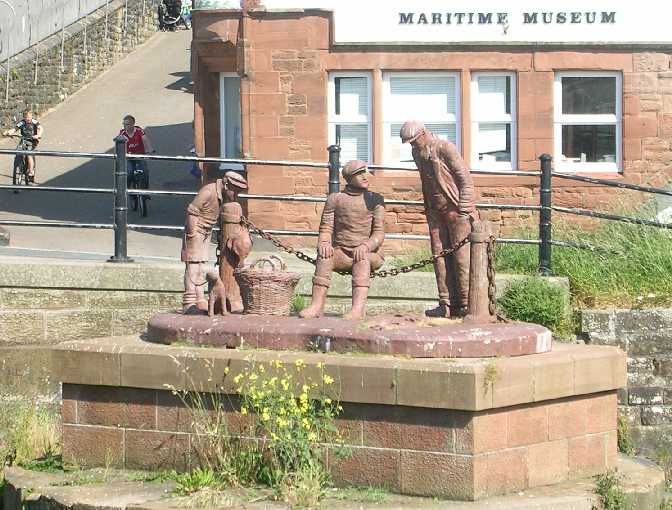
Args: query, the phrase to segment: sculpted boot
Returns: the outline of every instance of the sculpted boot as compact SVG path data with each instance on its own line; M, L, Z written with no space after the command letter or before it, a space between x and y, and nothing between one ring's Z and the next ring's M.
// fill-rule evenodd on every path
M318 283L314 282L313 287L311 305L298 313L301 318L317 318L322 316L323 314L327 293L329 287Z
M366 317L366 305L370 281L370 263L369 258L353 263L352 270L352 308L350 312L344 315L345 320L360 320Z
M462 317L466 315L468 311L469 281L470 261L470 245L468 244L459 249L451 256L450 267L451 278L449 292L450 290L450 299L451 317ZM460 216L452 225L450 232L450 236L451 246L460 242L471 233L471 222L469 217L465 216Z

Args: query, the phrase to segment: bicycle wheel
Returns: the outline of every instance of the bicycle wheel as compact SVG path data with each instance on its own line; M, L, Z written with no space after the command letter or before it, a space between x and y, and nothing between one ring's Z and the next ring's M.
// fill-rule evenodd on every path
M144 195L139 195L138 198L138 202L141 216L143 217L147 217L148 213L148 204L147 197Z
M28 185L28 181L27 177L25 160L22 158L15 158L13 172L13 185L19 186L22 185ZM19 190L14 190L14 193L19 193Z
M131 195L132 208L133 212L138 210L139 200L139 196L135 194L133 194L134 195ZM130 189L138 189L137 182L134 177L131 183Z

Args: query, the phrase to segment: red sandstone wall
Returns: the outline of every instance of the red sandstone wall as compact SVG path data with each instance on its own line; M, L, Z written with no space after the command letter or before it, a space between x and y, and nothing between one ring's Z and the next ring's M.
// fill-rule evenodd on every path
M330 16L326 13L315 11L289 14L254 12L234 26L231 21L218 20L216 13L207 15L207 27L196 18L196 38L204 43L195 46L199 54L195 59L207 63L205 72L199 63L198 79L206 83L208 73L221 71L226 65L226 43L238 45L238 69L242 76L243 145L246 156L254 158L323 162L327 160L327 83L329 71L350 70L372 71L373 81L373 145L374 163L380 163L382 152L382 115L376 99L382 93L381 70L456 70L462 73L462 149L468 162L470 129L469 90L470 72L487 70L517 71L518 169L539 170L539 154L553 152L553 83L555 70L614 70L623 72L623 174L599 176L632 183L663 186L672 176L672 71L670 67L670 53L649 53L577 51L492 51L414 52L383 50L372 51L332 49L329 42ZM250 192L264 194L324 195L326 191L326 170L291 168L249 167ZM251 219L263 227L289 229L317 229L321 205L254 201L249 204ZM609 188L577 184L565 180L554 182L554 204L603 210L625 201L633 205L650 198L634 192L622 193ZM476 177L481 202L538 205L538 179L525 177ZM376 177L374 188L390 199L420 199L419 180L413 173L381 173ZM389 232L426 233L426 222L418 207L387 206L386 225ZM510 236L523 226L536 224L536 216L529 212L501 211L483 211L483 217L496 223L496 235ZM205 118L205 146L208 154L216 153L216 101L201 94ZM223 49L219 60L201 48L210 48L214 43ZM388 247L399 248L400 243L388 243Z

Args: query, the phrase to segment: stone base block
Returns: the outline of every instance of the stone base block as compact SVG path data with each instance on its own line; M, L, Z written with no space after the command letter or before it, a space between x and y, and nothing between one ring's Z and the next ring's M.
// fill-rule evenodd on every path
M65 461L84 466L108 465L137 469L175 468L184 470L197 465L192 417L182 400L166 389L165 383L186 391L225 393L219 401L228 402L222 410L233 434L243 434L251 419L239 414L231 379L251 362L265 363L278 358L288 364L300 358L310 374L319 364L335 378L344 412L335 421L352 453L348 457L336 459L325 444L327 463L337 484L378 485L403 494L474 500L596 474L616 465L617 389L625 384L625 358L616 347L556 346L553 352L507 359L414 360L389 357L186 348L146 344L133 337L63 344L54 353L63 371L63 445Z

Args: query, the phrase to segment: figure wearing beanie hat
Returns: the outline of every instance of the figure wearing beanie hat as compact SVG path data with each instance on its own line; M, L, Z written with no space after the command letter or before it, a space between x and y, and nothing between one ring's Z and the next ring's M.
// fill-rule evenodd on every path
M471 231L471 220L478 218L474 201L474 189L471 175L453 143L439 139L429 132L420 121L407 121L401 126L400 137L403 143L411 143L412 155L420 174L431 245L431 253L435 255L463 240ZM427 316L457 317L466 315L468 304L470 256L470 248L468 244L451 255L436 260L434 266L439 296L439 307L426 311Z
M219 239L219 274L226 290L229 307L232 312L241 312L243 307L239 288L233 276L233 270L242 264L245 258L250 252L252 243L248 231L239 224L242 214L242 207L237 201L238 194L247 189L247 181L237 172L227 172L224 177L202 187L195 198L188 207L181 255L181 259L185 264L183 307L184 313L195 313L209 310L204 291L204 263L208 261L209 238L215 224L220 218L221 228ZM226 306L222 305L222 314L226 313Z
M322 317L332 271L352 271L352 309L344 318L358 320L365 317L370 276L370 272L379 268L383 262L382 244L384 239L384 198L379 194L368 191L369 183L368 169L364 161L355 160L347 163L342 170L342 175L347 184L343 192L335 193L328 196L322 215L318 240L318 258L313 280L312 301L309 307L301 311L299 315L304 318Z

